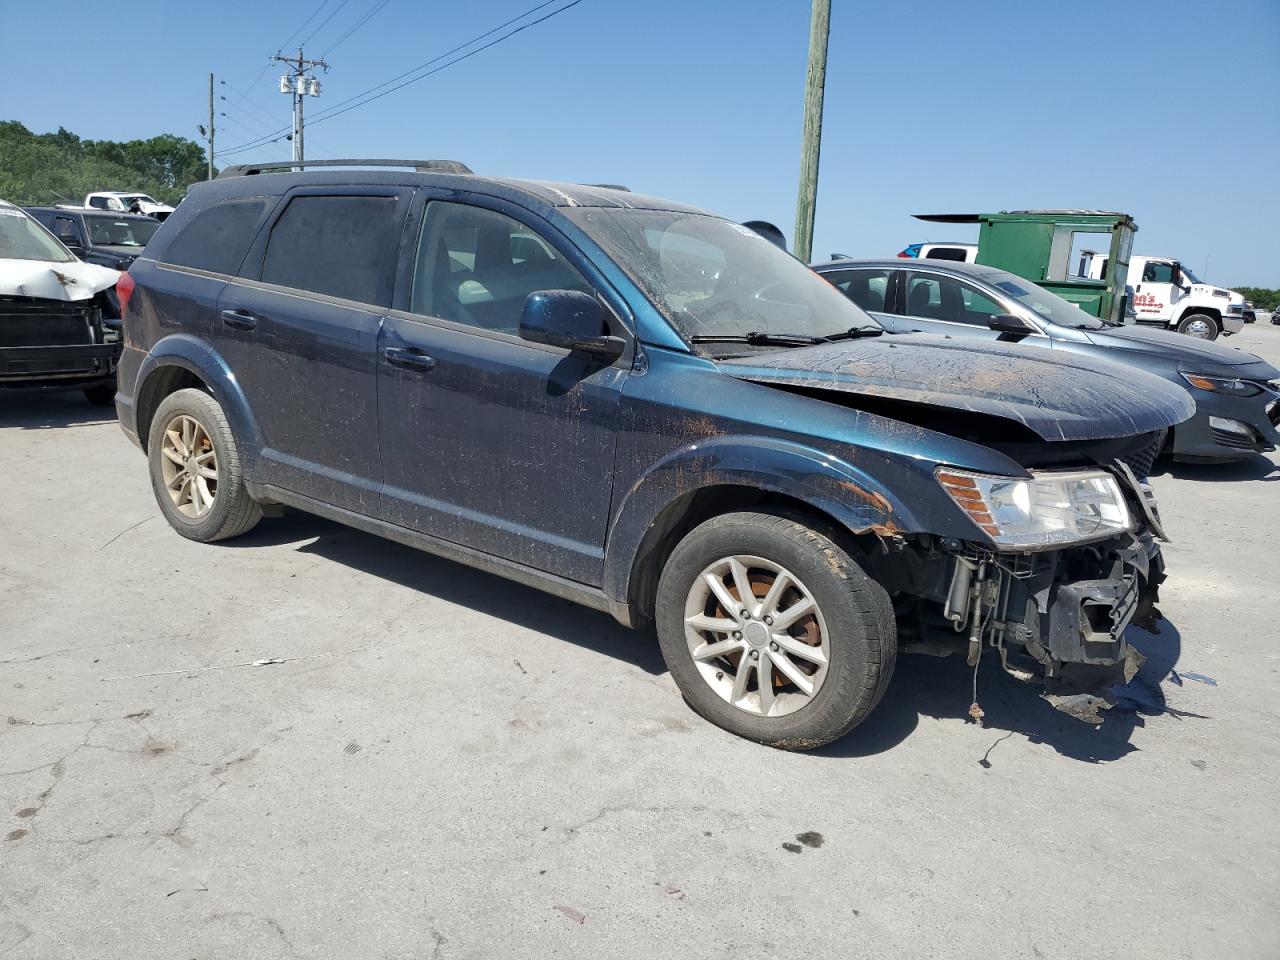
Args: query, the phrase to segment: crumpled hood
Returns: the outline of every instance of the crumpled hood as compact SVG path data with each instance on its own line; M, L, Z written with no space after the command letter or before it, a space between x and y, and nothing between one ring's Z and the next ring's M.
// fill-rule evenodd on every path
M0 296L24 296L67 301L76 301L89 299L99 292L114 286L120 277L119 271L77 260L61 263L48 261L0 259Z
M754 382L869 396L989 415L1020 423L1047 441L1101 439L1134 436L1174 425L1190 418L1196 410L1188 392L1156 376L1104 361L1032 347L916 334L909 337L883 337L817 345L719 362L723 372Z
M1124 350L1130 350L1175 361L1179 370L1207 375L1267 380L1280 378L1280 370L1253 354L1215 341L1203 340L1163 329L1137 325L1128 325L1086 331L1087 338L1099 345Z

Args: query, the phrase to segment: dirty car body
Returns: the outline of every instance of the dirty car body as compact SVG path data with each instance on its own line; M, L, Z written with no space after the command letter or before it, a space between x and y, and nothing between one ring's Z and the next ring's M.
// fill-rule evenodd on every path
M119 275L116 271L79 261L37 221L18 208L0 201L0 387L41 387L85 389L107 388L114 383L116 364L121 350L113 288Z
M1130 389L1119 398L1107 387L1120 373L1104 363L1083 364L1070 376L1049 359L996 344L974 352L962 366L937 342L876 339L868 316L788 255L744 228L682 204L609 188L487 178L457 172L345 171L236 175L197 185L132 268L118 411L123 429L140 447L164 438L153 422L168 397L187 388L206 392L225 410L248 492L257 502L298 507L601 608L632 627L662 619L660 581L673 555L718 516L745 511L796 520L842 547L890 597L902 642L1000 650L1011 669L1056 679L1071 663L1107 671L1109 683L1129 657L1123 628L1151 608L1163 570L1151 495L1123 463L1193 411L1186 392L1126 371ZM281 265L291 216L321 198L345 198L333 215L384 218L381 253L345 288ZM567 342L528 327L530 313L563 301L603 319L598 334ZM189 238L231 206L244 229L202 260ZM325 223L350 251L370 220ZM713 667L715 679L746 662L746 639L735 652ZM787 690L786 677L772 676L760 704ZM819 743L753 733L743 734L788 747Z

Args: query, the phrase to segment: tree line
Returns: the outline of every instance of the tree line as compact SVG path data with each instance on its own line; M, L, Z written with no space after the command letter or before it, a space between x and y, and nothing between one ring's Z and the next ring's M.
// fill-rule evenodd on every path
M132 141L85 140L61 127L55 133L35 134L17 121L0 121L0 198L19 205L81 203L87 193L106 190L142 191L163 202L176 205L192 182L205 179L207 172L205 153L198 143L170 134Z

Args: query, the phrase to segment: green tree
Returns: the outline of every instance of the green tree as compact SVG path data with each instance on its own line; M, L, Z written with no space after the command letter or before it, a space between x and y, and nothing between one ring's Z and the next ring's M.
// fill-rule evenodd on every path
M1243 286L1232 288L1247 300L1253 302L1255 309L1269 311L1275 311L1280 304L1280 289L1257 287L1248 287Z
M206 160L200 144L167 133L144 140L122 141L88 141L61 127L54 133L35 134L16 121L0 121L0 197L15 204L80 203L87 193L105 190L138 190L170 204L180 201L189 185L206 177Z

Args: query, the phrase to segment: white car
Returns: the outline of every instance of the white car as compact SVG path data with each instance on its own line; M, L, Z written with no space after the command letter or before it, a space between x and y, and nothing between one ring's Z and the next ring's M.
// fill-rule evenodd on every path
M138 212L162 221L174 211L174 207L161 203L145 193L122 191L106 191L87 194L84 200L83 207L116 212Z
M93 405L110 406L114 401L116 368L121 350L119 305L113 290L121 275L120 271L80 261L51 232L23 210L0 199L0 387L38 387L82 390Z

